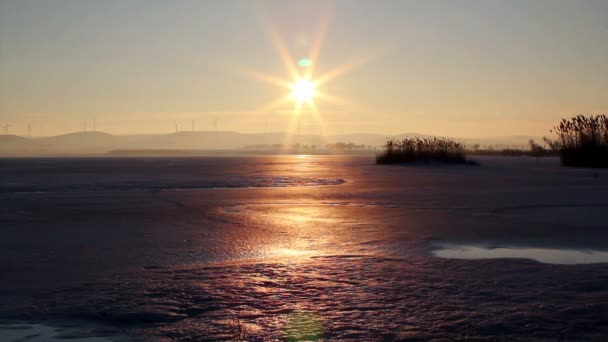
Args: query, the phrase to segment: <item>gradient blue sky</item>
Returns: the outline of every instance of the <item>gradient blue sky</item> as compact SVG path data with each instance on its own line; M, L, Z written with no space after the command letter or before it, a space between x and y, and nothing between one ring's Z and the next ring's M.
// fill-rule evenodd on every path
M305 57L321 17L331 12L328 30L315 69L320 74L360 57L369 57L369 61L323 85L322 90L349 100L349 105L317 102L327 133L371 132L387 134L413 132L469 137L521 134L544 135L562 117L576 113L608 113L608 0L423 1L389 0L284 1L54 0L0 0L0 123L11 123L11 133L24 134L28 123L33 125L35 135L49 135L81 130L84 121L97 120L98 129L116 134L170 132L177 121L184 130L195 120L197 130L212 130L217 119L219 129L245 132L280 131L289 129L291 104L258 113L265 103L285 94L285 90L252 78L241 70L242 66L290 79L263 25L270 21L277 27L293 57ZM301 133L319 133L318 122L306 113L301 116Z

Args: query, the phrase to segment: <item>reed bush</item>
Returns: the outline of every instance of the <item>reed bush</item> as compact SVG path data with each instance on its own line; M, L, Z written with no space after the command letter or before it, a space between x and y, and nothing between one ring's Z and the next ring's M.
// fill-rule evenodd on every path
M465 148L463 144L447 138L407 138L400 140L392 138L388 140L382 147L382 151L376 155L376 164L383 164L407 163L420 161L425 162L437 161L439 162L461 164L475 164L466 158Z
M591 116L579 115L569 119L563 119L551 132L557 136L556 140L550 142L551 148L559 150L561 164L565 166L590 167L600 167L604 168L608 167L608 116L601 114Z

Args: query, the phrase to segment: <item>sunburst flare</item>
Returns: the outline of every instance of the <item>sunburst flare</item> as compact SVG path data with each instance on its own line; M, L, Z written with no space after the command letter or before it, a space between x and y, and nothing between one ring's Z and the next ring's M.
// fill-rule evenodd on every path
M265 82L286 90L288 92L255 112L259 113L273 111L278 111L282 113L292 113L292 118L288 129L299 127L299 123L303 118L301 114L310 112L310 117L318 124L323 135L327 133L322 112L317 102L324 102L336 106L346 107L350 110L355 110L356 106L348 100L329 93L326 89L329 82L342 75L367 62L370 58L354 58L324 73L317 75L315 73L325 36L331 20L331 8L326 8L322 11L308 55L295 60L280 32L273 24L268 16L263 16L263 26L284 66L288 77L281 77L250 69L244 68L247 74L257 80ZM289 102L293 102L292 110L285 110L284 106Z

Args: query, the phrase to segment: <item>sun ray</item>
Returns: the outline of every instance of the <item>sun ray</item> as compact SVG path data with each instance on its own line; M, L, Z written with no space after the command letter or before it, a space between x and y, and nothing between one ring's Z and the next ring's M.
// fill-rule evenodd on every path
M361 66L369 61L370 57L366 56L360 56L350 60L350 61L339 66L335 68L316 78L317 85L322 85L336 78Z
M316 93L316 97L326 102L339 106L347 107L353 109L355 109L359 107L356 105L351 101L344 98L339 97L335 95L331 95L320 91Z
M301 115L300 117L301 112L298 111L298 113L294 115L291 115L291 119L288 125L287 132L294 132L296 127L301 119ZM292 135L288 134L287 134L283 142L283 146L288 149L289 149L292 142Z
M308 57L312 62L312 63L308 68L305 73L305 78L311 79L314 72L327 31L333 12L333 7L331 4L322 9L321 16L310 51Z
M292 79L298 79L300 76L295 62L288 50L286 45L277 29L275 28L270 19L267 16L265 21L264 19L265 28L267 32L270 37L273 44L287 71L290 75Z
M301 113L301 111L303 103L302 101L296 101L294 109L293 114L297 116Z
M323 120L320 112L318 108L314 102L311 105L312 112L311 115L315 121L319 126L321 130L320 135L322 138L325 143L325 138L324 138L327 132L327 129Z

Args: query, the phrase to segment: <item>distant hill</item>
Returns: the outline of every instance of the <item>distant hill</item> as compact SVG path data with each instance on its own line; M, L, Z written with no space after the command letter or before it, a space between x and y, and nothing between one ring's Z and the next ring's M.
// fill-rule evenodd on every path
M394 137L399 139L407 137L432 137L432 136L414 133L407 133L391 136L377 134L361 133L325 136L310 134L297 135L280 132L250 134L227 131L185 131L168 134L116 135L100 132L80 132L41 138L28 138L11 135L0 136L0 156L7 156L69 154L102 154L114 150L230 150L241 149L247 146L280 145L291 146L295 144L314 146L319 149L323 149L326 145L342 142L375 147L380 146L389 138ZM457 139L470 146L478 144L483 147L492 146L498 149L505 147L526 147L529 139L541 140L537 137L523 136L509 136L507 137L491 137L480 139Z
M116 146L120 144L120 137L111 135L111 134L99 132L77 132L51 137L34 139L33 141L41 146L46 150L50 152L67 153L102 153L107 152L108 147L112 146Z
M17 156L25 154L40 153L45 153L40 150L38 145L31 139L26 138L13 135L0 135L0 155L9 156Z
M0 135L0 144L17 144L22 143L28 141L28 140L29 139L14 135Z

